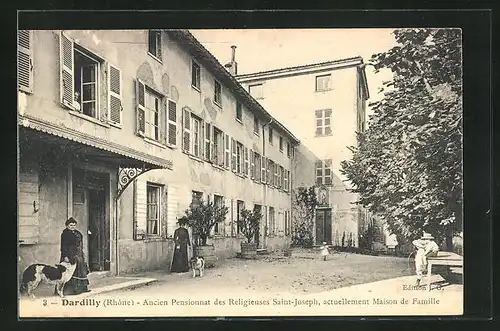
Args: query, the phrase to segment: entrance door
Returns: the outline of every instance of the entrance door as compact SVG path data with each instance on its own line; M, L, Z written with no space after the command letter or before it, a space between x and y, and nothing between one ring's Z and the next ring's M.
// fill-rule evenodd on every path
M258 248L264 248L260 246L264 243L263 242L260 238L260 228L262 223L264 219L264 217L263 215L260 222L259 226L254 236L254 241ZM257 212L261 213L261 216L262 214L262 207L263 206L255 204L257 205L254 205L254 210Z
M330 207L326 209L316 209L316 244L321 244L326 241L328 244L332 244L332 212Z
M107 174L74 169L73 174L73 211L74 215L79 222L78 225L79 229L87 240L84 240L84 252L88 252L86 258L90 271L99 271L110 270L110 240L109 217L107 217L107 189L109 181Z

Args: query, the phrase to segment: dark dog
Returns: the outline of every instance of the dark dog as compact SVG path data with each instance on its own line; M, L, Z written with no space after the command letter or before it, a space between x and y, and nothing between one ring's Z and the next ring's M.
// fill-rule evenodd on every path
M203 257L192 257L190 260L191 270L192 268L193 274L193 278L197 277L196 276L196 270L200 271L199 272L200 277L203 277L204 270L205 266L205 262Z
M72 277L76 268L76 262L72 264L68 262L64 261L54 266L43 264L33 264L27 267L23 273L20 288L21 294L25 294L34 299L35 297L33 293L42 281L49 284L55 284L57 294L61 297L63 297L63 290L64 286Z

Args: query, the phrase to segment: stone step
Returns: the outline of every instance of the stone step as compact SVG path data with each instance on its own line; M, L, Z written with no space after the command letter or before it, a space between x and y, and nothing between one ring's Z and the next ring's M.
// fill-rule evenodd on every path
M268 249L265 248L261 249L257 249L257 254L260 255L266 255L271 254L266 250Z

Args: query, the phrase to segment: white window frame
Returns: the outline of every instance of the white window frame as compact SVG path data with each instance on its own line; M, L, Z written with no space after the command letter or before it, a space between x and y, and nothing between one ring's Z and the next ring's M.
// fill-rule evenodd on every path
M316 162L315 167L315 175L316 181L315 181L317 185L325 185L329 186L333 184L332 159L327 159L325 160L320 160ZM328 177L326 174L326 170L329 170L330 175ZM318 175L318 171L321 171L321 175L319 177ZM327 183L327 178L329 178L331 183Z
M221 235L223 232L224 227L224 223L220 222L222 223L216 223L213 231L215 235ZM214 194L213 197L214 206L215 205L217 205L216 201L218 200L215 198L219 197L220 199L220 206L224 206L224 202L225 200L224 196L218 194Z
M156 60L162 63L162 34L160 30L156 30L152 29L153 30L148 30L148 54ZM153 32L158 33L159 38L157 38L155 39L157 55L150 52L150 33L152 33Z
M200 64L193 59L192 61L191 68L191 86L199 92L201 91L201 68ZM195 72L194 73L195 68L195 66L197 70L197 74L198 75L194 76ZM196 80L193 85L193 78L195 78Z
M161 201L163 186L158 184L147 182L146 185L146 236L161 236L162 226L161 222L162 216L162 201ZM153 188L156 190L157 200L156 206L157 210L157 216L156 220L157 233L150 232L151 228L150 226L151 220L149 211L149 207L151 204L149 198L149 188Z
M333 135L332 128L332 113L333 113L332 109L320 109L315 111L315 121L316 123L315 128L316 126L315 135L316 137L325 136L329 136ZM329 122L329 124L326 124L327 119ZM327 132L327 127L329 130L329 132ZM327 113L329 113L329 116L327 116ZM320 123L319 125L317 124Z
M191 146L190 151L192 155L199 158L203 158L203 147L204 139L203 124L203 120L200 118L191 113L190 115L191 119ZM198 128L198 136L196 139L196 128ZM198 151L195 150L196 144L198 147Z
M332 85L332 75L330 74L325 74L323 75L317 75L315 78L315 91L318 92L330 91L332 88L331 83ZM322 80L322 84L318 84L318 80ZM326 81L327 82L325 85L325 79ZM327 78L329 79L326 80L326 77Z

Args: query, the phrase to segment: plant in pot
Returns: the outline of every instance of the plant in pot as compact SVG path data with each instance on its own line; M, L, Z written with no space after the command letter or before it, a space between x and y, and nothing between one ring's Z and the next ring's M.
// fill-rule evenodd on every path
M210 235L212 230L217 223L223 222L228 211L228 207L210 202L205 202L201 200L195 204L193 202L189 208L185 211L189 226L192 228L194 238L195 237L193 250L194 256L199 256L204 258L207 267L213 267L217 258L215 254L215 249L214 245L208 245L207 240Z
M245 236L246 242L241 242L241 258L255 258L257 255L257 245L255 242L255 234L259 232L260 220L262 219L262 215L259 211L255 210L251 211L246 209L242 209L240 217L238 223L241 233Z

